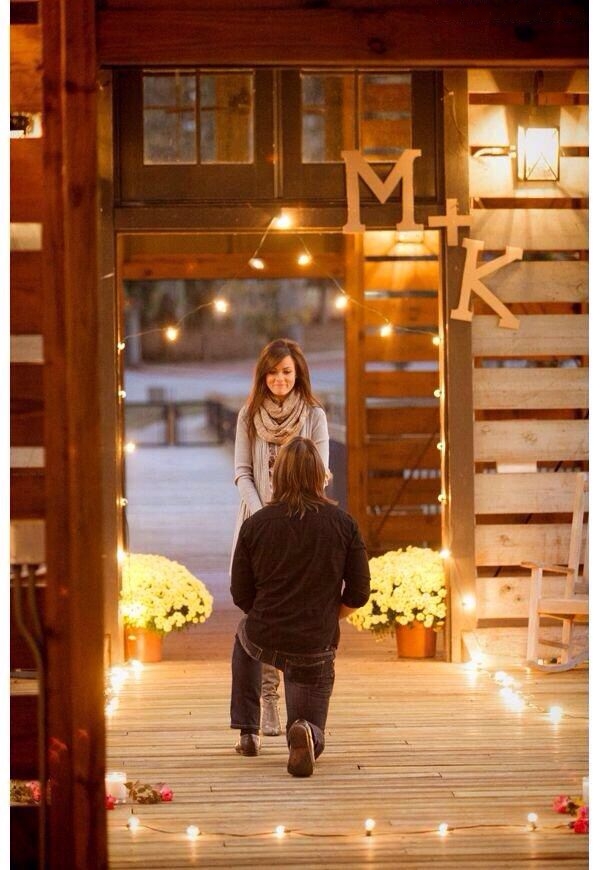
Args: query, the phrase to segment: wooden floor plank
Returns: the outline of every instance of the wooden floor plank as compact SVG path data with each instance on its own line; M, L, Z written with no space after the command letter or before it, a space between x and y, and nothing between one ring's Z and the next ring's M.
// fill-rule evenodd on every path
M265 738L258 758L242 758L233 751L236 733L229 728L230 652L239 613L228 603L226 525L223 533L214 522L207 525L211 583L215 584L216 610L206 623L165 638L163 662L146 665L139 677L129 676L107 728L108 769L126 770L128 777L151 783L166 782L174 791L173 801L154 805L122 805L107 813L111 870L202 867L219 868L336 868L340 867L467 868L588 868L588 837L574 834L568 827L570 817L554 813L551 802L556 794L580 795L582 778L588 774L588 670L583 668L561 673L541 674L516 663L502 669L514 678L527 707L519 714L508 709L490 663L480 670L440 660L397 660L393 638L379 642L344 622L324 751L310 779L294 779L286 773L287 752L284 737ZM140 471L128 491L132 540L142 552L155 533L136 517L136 504L147 520L153 487ZM186 532L185 515L178 512L173 541L184 541L200 572L204 559L198 527L203 512L194 502ZM182 486L176 460L167 458L172 486ZM550 722L547 709L559 703L565 713L558 725ZM125 824L133 808L143 826L131 833ZM194 843L187 840L186 827L196 824L202 833ZM364 821L371 816L377 823L371 838L364 835ZM211 476L202 478L202 499L210 499ZM538 813L537 830L527 831L527 813ZM167 480L162 480L159 504L169 500ZM230 473L226 455L211 468ZM437 833L441 821L451 826L447 837ZM163 510L163 540L168 540L167 511ZM285 825L287 832L281 840L274 833L276 825Z

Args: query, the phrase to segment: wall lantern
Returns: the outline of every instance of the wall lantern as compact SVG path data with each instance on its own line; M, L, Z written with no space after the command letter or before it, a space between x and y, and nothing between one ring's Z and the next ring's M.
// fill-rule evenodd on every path
M559 131L558 127L519 126L517 137L517 178L522 181L547 181L554 182L559 180Z

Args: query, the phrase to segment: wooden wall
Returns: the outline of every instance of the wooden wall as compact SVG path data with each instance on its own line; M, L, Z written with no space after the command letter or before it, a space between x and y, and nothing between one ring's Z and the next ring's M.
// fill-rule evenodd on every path
M537 78L537 97L532 72L476 70L469 73L469 137L472 214L471 238L485 240L485 249L499 255L507 245L523 247L523 259L494 273L485 283L519 319L518 330L498 328L498 317L477 300L472 325L474 433L475 555L477 567L478 626L488 630L477 634L484 644L501 643L516 656L524 652L524 629L506 630L525 623L529 590L529 575L519 567L522 560L566 562L574 477L570 472L588 467L588 378L588 86L585 72L547 72ZM555 182L517 182L513 153L517 123L528 116L534 101L533 116L560 126L560 179Z
M439 384L438 346L432 340L438 336L439 240L437 231L408 234L399 242L396 231L368 231L352 240L347 272L353 302L346 311L346 386L348 473L348 498L351 511L359 520L371 556L409 545L439 547L441 542L440 489L440 400L433 395ZM388 324L393 329L390 335L380 335L380 329Z
M46 512L44 426L44 339L42 271L43 172L41 49L41 29L35 21L31 24L13 25L11 29L11 128L13 115L28 116L31 129L21 138L13 131L10 143L10 551L11 571L11 633L10 656L11 673L38 674L39 654L31 649L20 629L16 614L21 613L27 631L35 635L35 617L26 602L25 584L35 586L35 613L44 625L46 600L45 547L45 520ZM38 690L38 682L30 679L11 682L10 715L10 777L17 779L39 779L45 769L40 754L40 715L45 700ZM34 864L44 852L39 840L43 835L45 818L40 820L40 806L12 807L10 812L11 866L25 866L18 861L29 860ZM18 576L27 571L27 579Z

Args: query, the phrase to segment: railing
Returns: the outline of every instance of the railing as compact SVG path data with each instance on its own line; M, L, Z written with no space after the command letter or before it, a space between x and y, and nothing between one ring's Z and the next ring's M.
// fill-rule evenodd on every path
M129 402L125 403L125 433L126 441L133 441L139 446L213 446L224 442L228 422L221 417L225 410L219 401L209 400L165 401Z

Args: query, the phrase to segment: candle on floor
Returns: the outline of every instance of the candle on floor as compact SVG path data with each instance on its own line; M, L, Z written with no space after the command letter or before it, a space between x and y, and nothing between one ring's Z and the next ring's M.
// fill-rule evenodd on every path
M106 794L112 796L118 802L125 802L128 796L127 789L125 784L127 779L125 772L119 771L114 771L106 774L105 783Z

